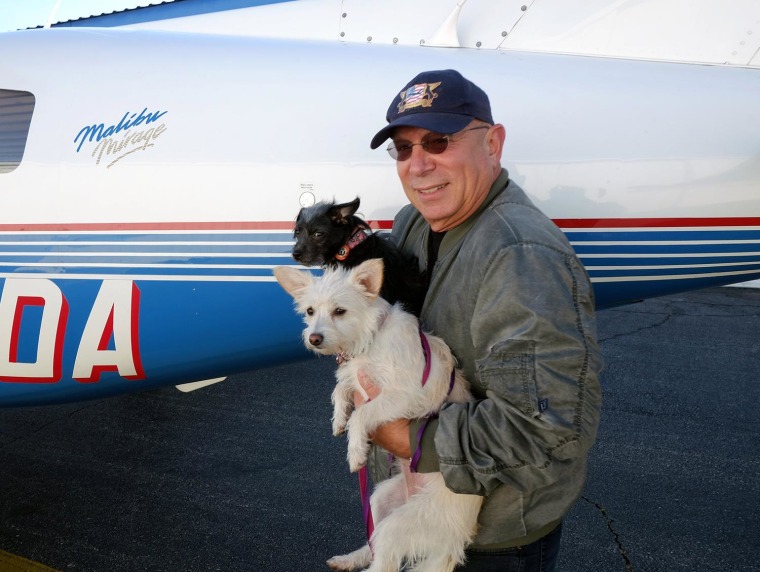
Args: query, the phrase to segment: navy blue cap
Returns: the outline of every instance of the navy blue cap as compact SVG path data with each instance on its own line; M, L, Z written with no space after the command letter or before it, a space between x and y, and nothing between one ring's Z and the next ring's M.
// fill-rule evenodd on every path
M394 129L400 126L418 127L444 134L452 134L462 130L475 118L493 125L489 99L483 90L453 69L422 72L412 79L394 99L387 111L386 119L389 123L373 137L370 147L375 149L391 136Z

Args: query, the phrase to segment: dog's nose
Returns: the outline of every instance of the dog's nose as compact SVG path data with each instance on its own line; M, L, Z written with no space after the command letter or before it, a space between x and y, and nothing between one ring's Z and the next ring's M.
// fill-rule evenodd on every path
M297 261L299 261L303 254L304 253L300 250L293 249L292 254L293 258Z
M309 340L310 344L314 346L318 346L322 343L324 339L322 335L317 333L314 333L309 335Z

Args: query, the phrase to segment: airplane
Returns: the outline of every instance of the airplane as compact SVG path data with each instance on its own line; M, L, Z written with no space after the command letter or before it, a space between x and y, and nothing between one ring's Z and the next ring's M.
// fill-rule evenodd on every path
M98 398L174 385L188 391L237 373L308 358L300 340L301 322L271 273L274 266L292 264L293 222L300 208L320 200L361 198L361 214L376 229L387 232L405 200L392 160L384 150L369 150L370 137L383 125L388 101L412 77L424 69L456 68L490 94L495 119L507 127L504 167L566 234L592 277L599 309L681 291L760 279L760 32L760 5L750 0L721 1L633 0L412 1L296 0L206 14L106 28L57 27L0 33L0 283L0 407L38 405Z

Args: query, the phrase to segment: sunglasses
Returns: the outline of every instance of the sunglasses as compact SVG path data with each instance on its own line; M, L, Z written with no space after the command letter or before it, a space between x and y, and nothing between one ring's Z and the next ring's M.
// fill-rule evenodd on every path
M452 135L426 135L420 143L411 143L403 141L395 142L391 142L387 148L389 154L395 161L402 162L407 160L412 156L413 147L417 145L421 146L424 151L431 154L441 154L448 148L451 136L469 131L483 129L488 129L491 127L483 125L466 129Z

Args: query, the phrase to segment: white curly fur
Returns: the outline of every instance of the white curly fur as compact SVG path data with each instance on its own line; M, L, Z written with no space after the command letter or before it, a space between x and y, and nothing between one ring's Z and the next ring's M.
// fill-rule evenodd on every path
M439 409L444 401L461 402L471 399L468 383L457 369L453 390L449 395L450 376L457 363L443 340L431 334L426 334L431 350L431 367L429 377L423 388L421 381L425 360L416 318L397 305L392 306L379 297L383 271L382 260L372 259L350 270L341 269L327 270L321 278L289 267L276 267L274 273L281 286L291 295L306 324L303 334L305 346L318 353L342 355L347 359L336 372L337 384L332 395L334 407L333 432L336 436L346 430L348 434L348 459L350 470L355 471L366 464L369 447L369 437L382 423L401 418L421 418ZM396 572L406 563L410 572L448 572L464 561L464 550L474 537L482 498L475 495L455 494L447 488L440 473L410 473L408 460L398 461L401 472L377 486L370 500L376 527L370 543L352 553L328 559L330 569L347 571L368 568L368 572ZM353 391L362 391L357 375L360 370L369 376L380 391L376 398L354 410Z

